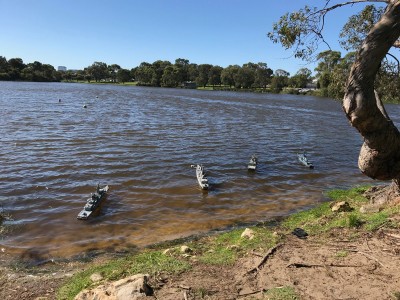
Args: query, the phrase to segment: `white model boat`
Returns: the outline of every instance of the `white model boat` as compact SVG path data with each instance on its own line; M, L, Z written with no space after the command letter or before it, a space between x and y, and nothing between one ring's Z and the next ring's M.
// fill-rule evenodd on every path
M103 188L102 188L98 185L96 189L96 192L91 194L91 196L87 201L83 209L79 214L78 213L77 219L81 220L85 220L89 218L91 214L92 214L99 208L101 203L104 199L109 188L109 186L108 185Z
M248 164L248 170L253 171L255 171L257 166L257 162L258 162L256 155L252 155Z
M297 154L298 156L299 161L304 165L309 168L312 169L314 168L313 164L309 161L305 153L301 153L303 154Z
M204 171L204 169L202 165L192 165L193 168L196 168L196 174L199 186L204 190L208 190L209 186L209 183Z

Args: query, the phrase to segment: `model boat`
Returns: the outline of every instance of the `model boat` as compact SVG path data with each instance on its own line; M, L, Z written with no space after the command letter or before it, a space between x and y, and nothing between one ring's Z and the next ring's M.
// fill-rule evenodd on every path
M256 155L252 155L248 164L248 170L253 171L255 171L257 166L257 160L258 162Z
M305 153L301 153L303 154L297 154L298 156L299 161L304 165L309 168L312 169L314 168L313 164L309 161Z
M99 185L98 185L96 189L96 192L91 194L91 196L87 201L82 211L78 214L77 219L81 220L85 220L89 218L100 206L101 202L103 201L106 196L109 187L108 185L101 189Z
M196 174L198 182L199 185L201 189L206 190L208 190L209 186L208 179L205 174L204 169L202 165L192 165L193 168L196 168Z

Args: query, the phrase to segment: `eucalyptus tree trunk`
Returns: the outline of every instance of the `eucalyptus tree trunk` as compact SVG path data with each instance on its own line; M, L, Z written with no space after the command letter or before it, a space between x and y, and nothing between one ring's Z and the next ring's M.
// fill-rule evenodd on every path
M390 0L386 9L380 21L376 23L367 36L357 54L356 60L352 67L348 80L345 95L343 101L343 108L350 122L360 133L365 138L360 152L358 164L361 171L370 178L382 180L392 180L392 184L391 191L400 194L400 134L398 129L394 125L385 111L383 106L374 90L374 81L381 62L400 35L400 0Z

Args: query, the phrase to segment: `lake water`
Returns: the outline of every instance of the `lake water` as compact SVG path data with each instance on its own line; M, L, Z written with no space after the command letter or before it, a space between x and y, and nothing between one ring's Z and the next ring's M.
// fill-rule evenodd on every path
M60 258L78 256L94 250L119 251L220 228L267 220L309 207L324 200L324 191L374 182L360 173L357 167L358 154L362 141L355 129L350 126L338 102L328 99L305 96L244 93L59 83L26 83L0 82L0 205L3 210L12 215L13 220L6 222L13 230L0 238L0 245L4 252L17 257L36 259ZM88 221L80 221L75 218L98 183L110 186L109 194L98 216ZM207 193L199 189L194 171L190 164L204 164L210 183L210 189ZM316 169L310 170L298 163L296 153L305 150ZM247 172L247 163L253 153L259 157L259 167L255 174ZM399 106L387 106L392 118L399 115Z

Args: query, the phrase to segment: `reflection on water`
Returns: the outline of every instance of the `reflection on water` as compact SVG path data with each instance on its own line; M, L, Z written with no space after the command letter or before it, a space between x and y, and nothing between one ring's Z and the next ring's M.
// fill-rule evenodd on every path
M41 257L70 257L93 249L116 250L143 245L241 223L262 221L310 206L324 199L323 192L330 188L350 186L371 181L360 174L357 168L357 158L361 140L355 130L349 126L341 110L340 104L331 100L304 96L258 94L171 89L50 83L16 83L0 82L0 103L1 107L0 130L0 199L2 208L13 215L15 230L0 241L8 253ZM79 221L75 218L98 183L110 185L110 191L99 216L87 221ZM211 186L207 193L198 188L194 170L189 165L199 163L205 166ZM313 171L298 163L296 153L305 150L316 167ZM255 174L247 172L247 163L253 152L259 157L259 167ZM391 106L388 111L398 111L397 107Z

